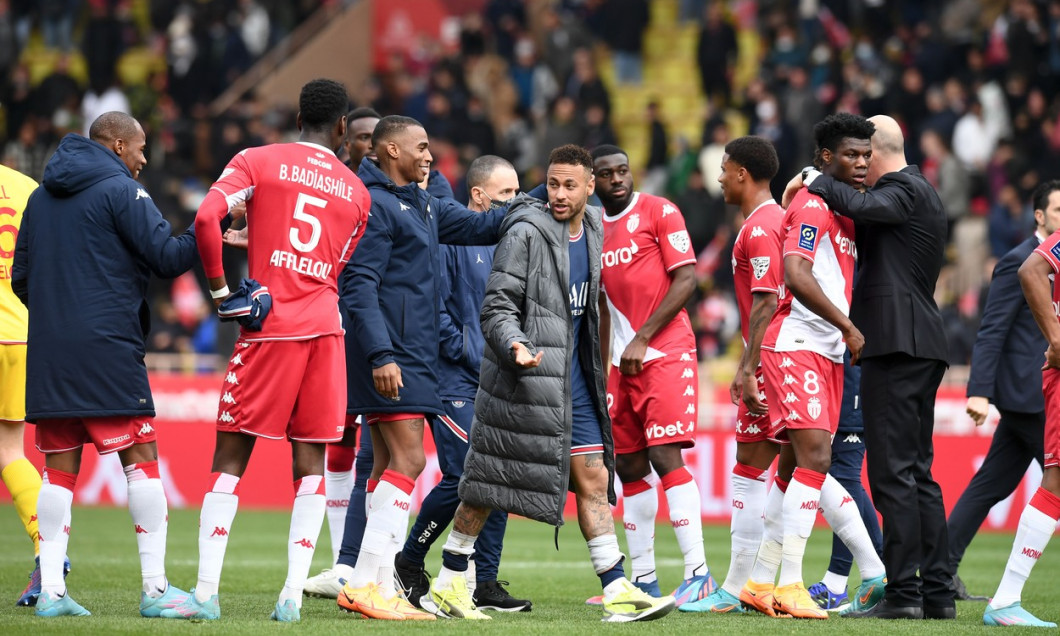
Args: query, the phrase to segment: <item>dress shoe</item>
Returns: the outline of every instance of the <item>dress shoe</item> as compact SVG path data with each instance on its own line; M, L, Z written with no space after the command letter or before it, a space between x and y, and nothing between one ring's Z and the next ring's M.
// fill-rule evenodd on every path
M899 606L893 605L889 600L884 599L873 607L867 610L859 612L852 612L845 615L846 618L866 618L889 619L920 619L924 618L924 612L922 608L918 606Z
M954 605L944 606L930 605L925 603L923 607L923 619L937 619L941 620L956 619L956 609Z
M953 576L953 585L955 592L954 596L955 600L970 601L977 601L981 602L990 600L990 598L985 596L973 595L969 593L965 585L958 575Z

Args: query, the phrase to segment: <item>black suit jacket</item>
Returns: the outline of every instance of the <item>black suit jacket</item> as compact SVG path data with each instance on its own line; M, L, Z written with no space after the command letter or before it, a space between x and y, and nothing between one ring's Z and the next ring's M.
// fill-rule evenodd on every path
M822 197L833 210L854 220L856 224L856 242L859 254L859 271L854 286L850 318L866 337L862 359L899 352L918 358L947 361L947 345L942 319L933 295L944 257L947 227L945 211L938 195L916 166L908 166L900 171L886 174L868 192L862 193L825 175L814 180L808 191Z
M1023 294L1018 275L1018 269L1039 244L1038 237L1032 236L1011 250L1000 259L995 267L973 352L971 371L966 395L986 397L1000 409L1024 413L1037 413L1044 410L1041 367L1047 343L1036 324Z

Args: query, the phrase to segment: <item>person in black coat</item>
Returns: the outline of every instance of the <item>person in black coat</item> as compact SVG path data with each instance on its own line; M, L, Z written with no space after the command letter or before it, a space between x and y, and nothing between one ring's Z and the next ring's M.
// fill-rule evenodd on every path
M950 537L949 564L955 574L966 550L993 505L1010 495L1020 483L1029 464L1034 460L1043 467L1044 399L1040 389L1042 372L1039 360L1047 344L1030 311L1020 285L1017 270L1039 244L1060 227L1060 180L1051 180L1038 186L1032 196L1037 232L1003 256L995 267L973 354L968 386L966 411L979 427L986 421L990 402L994 404L1001 416L985 459L950 513L948 527ZM954 578L957 599L972 600L958 577Z
M832 209L855 220L858 251L863 259L854 288L850 318L866 337L861 357L866 449L870 489L877 509L883 515L884 557L888 578L885 599L871 610L851 614L856 617L897 618L956 618L942 490L931 475L935 396L947 365L943 322L933 296L945 249L946 217L942 201L917 167L905 164L902 130L891 117L879 116L870 119L877 127L872 139L873 158L866 181L875 185L863 194L822 174L811 182L809 191L822 197Z

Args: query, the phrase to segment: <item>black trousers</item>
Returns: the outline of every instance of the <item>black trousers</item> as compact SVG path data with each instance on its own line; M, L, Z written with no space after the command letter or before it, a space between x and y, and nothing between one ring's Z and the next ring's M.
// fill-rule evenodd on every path
M932 477L934 409L936 393L946 367L942 361L916 358L900 353L863 359L861 391L864 407L865 440L870 490L876 507L883 517L883 557L888 579L885 598L894 606L953 606L952 575L948 563L948 545L945 511L941 489Z
M955 573L966 550L992 507L997 503L1012 494L1022 479L1030 462L1035 461L1043 467L1044 412L1024 413L999 409L1001 416L986 457L951 511L947 525L949 534L949 566Z

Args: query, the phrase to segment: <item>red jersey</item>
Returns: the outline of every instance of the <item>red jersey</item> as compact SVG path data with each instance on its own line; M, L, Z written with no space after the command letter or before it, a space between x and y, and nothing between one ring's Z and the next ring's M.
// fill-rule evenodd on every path
M795 255L810 261L814 278L830 301L845 314L849 314L852 286L856 260L853 221L832 212L822 198L802 189L790 204L782 222L784 234L783 256ZM837 362L842 362L846 348L841 332L835 327L806 307L789 292L780 301L766 332L761 348L777 351L811 351Z
M1060 274L1060 230L1052 234L1041 243L1034 251L1047 261L1053 270L1054 274ZM1060 285L1054 282L1052 295L1053 303L1053 310L1059 321L1060 319Z
M782 246L783 240L782 223L785 211L772 199L755 208L748 216L741 227L733 248L732 263L736 299L740 315L743 340L746 346L749 338L749 321L754 292L765 292L777 295L779 300L785 297L783 270Z
M627 208L615 216L604 215L604 233L601 276L601 287L606 292L614 334L614 344L612 348L612 364L618 366L622 353L649 316L658 308L670 285L670 272L683 265L694 264L696 260L681 212L666 199L636 191ZM695 339L687 313L683 308L669 324L660 329L651 339L645 357L645 362L672 354L686 354L695 348Z
M243 332L244 340L295 340L344 333L339 319L337 277L363 234L370 206L370 195L359 178L326 147L306 142L298 142L245 149L233 157L200 206L195 223L199 249L208 278L222 275L219 223L230 208L242 201L247 202L248 252L249 276L268 288L274 305L259 332Z

